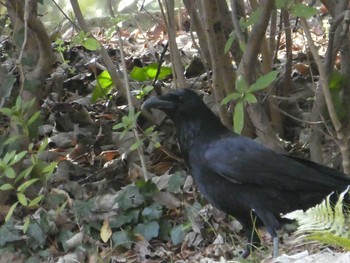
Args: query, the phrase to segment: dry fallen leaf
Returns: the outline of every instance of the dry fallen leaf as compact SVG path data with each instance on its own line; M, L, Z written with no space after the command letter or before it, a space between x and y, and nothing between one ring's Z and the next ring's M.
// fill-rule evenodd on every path
M108 241L112 234L112 231L109 225L109 223L108 219L104 219L103 225L100 231L100 236L103 241L104 242L106 243Z

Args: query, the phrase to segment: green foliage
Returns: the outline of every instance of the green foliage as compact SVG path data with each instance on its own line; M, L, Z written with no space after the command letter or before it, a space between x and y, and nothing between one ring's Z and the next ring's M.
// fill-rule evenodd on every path
M139 67L135 66L130 73L130 77L135 80L142 82L149 80L153 80L155 77L157 73L159 64L157 63L153 63L149 65L144 67ZM172 68L170 67L161 67L159 72L158 79L163 79L169 75L172 74Z
M296 17L301 17L307 19L308 19L317 14L318 13L317 9L311 6L310 6L300 3L297 4L291 7L291 13Z
M142 112L136 112L135 114L135 110L136 109L132 108L129 111L128 116L124 115L122 118L122 121L113 126L113 129L118 130L122 130L120 137L122 140L126 135L126 134L134 129L136 129L137 125L137 120L141 113ZM152 126L145 130L144 133L146 137L138 140L129 148L132 150L134 150L141 146L143 142L146 138L149 138L151 143L155 147L159 147L160 145L158 139L158 132L154 131L154 126Z
M244 124L244 103L257 103L257 98L253 93L261 90L269 86L276 78L278 74L278 71L272 71L267 74L261 77L253 84L249 88L246 81L242 75L239 75L236 80L236 84L235 85L236 91L228 95L222 100L221 104L224 105L228 104L231 101L236 101L233 118L234 126L234 131L239 134L240 134L243 128Z
M96 102L99 98L106 98L107 95L112 91L113 87L113 82L111 77L108 71L106 70L102 71L97 77L97 82L95 87L92 93L92 102Z
M341 120L346 117L346 110L344 102L344 88L346 84L347 80L345 76L343 75L338 71L333 71L330 77L330 81L329 84L331 95L334 105L336 113L339 119Z
M96 51L100 49L100 44L95 38L91 37L90 38L91 33L85 33L84 31L80 31L72 40L70 46L73 47L71 46L81 45L88 50L92 51Z
M150 180L147 181L139 180L135 184L127 186L121 190L120 190L115 200L118 204L120 210L117 216L113 219L111 219L110 225L112 229L119 229L113 233L112 238L115 245L121 245L129 249L135 236L140 235L147 240L150 240L157 237L166 240L171 240L175 245L182 242L186 234L191 228L190 224L188 222L186 225L182 224L172 226L171 219L162 205L154 201L153 195L159 192L159 191L155 183ZM180 174L175 174L170 176L167 187L164 190L169 192L169 189L178 189L181 181L183 186L184 179L179 178Z
M306 212L299 210L284 215L284 217L293 220L297 220L299 226L296 232L297 235L304 235L309 239L316 240L327 244L339 246L350 250L350 244L349 240L350 234L348 227L350 222L349 215L349 211L347 207L345 207L344 200L345 195L348 194L349 187L340 194L336 204L331 203L331 194L321 203L312 208L308 209Z
M258 7L255 11L246 18L243 18L243 16L240 20L240 27L242 32L246 31L249 27L253 25L257 22L261 15L261 9L259 8ZM236 38L236 32L234 31L233 30L230 34L228 39L225 45L224 52L227 53L230 49L233 43ZM240 42L239 44L242 51L246 50L245 49L245 43Z
M54 162L50 164L45 163L38 158L38 154L40 154L44 151L48 144L48 140L44 140L38 149L34 153L33 149L34 145L32 144L28 145L28 150L18 152L14 150L7 152L4 156L0 158L0 191L11 191L17 197L17 201L12 204L5 218L5 222L8 222L17 208L21 206L23 207L30 208L36 207L44 198L44 194L39 194L31 199L27 197L26 193L28 189L39 183L45 186L57 165L58 164ZM18 97L15 104L12 108L1 108L0 112L10 117L13 124L20 128L21 134L11 137L5 141L4 145L16 144L19 138L30 139L30 127L39 119L40 113L39 111L29 115L30 110L35 103L34 99L28 102L23 101L20 96ZM22 167L24 158L28 160L27 165L18 173L18 167ZM25 228L29 226L27 218Z

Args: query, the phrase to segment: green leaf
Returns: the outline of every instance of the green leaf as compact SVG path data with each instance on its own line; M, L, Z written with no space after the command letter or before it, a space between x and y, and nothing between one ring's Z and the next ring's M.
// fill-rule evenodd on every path
M133 243L132 239L131 239L129 234L126 231L122 230L123 231L118 231L114 233L113 232L112 239L115 246L122 246L130 250Z
M29 126L39 118L41 113L38 111L35 113L34 113L28 121L27 125Z
M235 107L234 112L234 130L237 134L241 134L244 124L244 103L241 99L240 101L238 101Z
M175 172L169 179L168 185L167 189L169 192L176 193L180 191L180 187L183 186L185 179L180 172Z
M134 185L127 185L122 191L116 198L116 200L118 203L120 208L124 210L125 211L131 208L135 208L139 206L144 203L145 199L144 198L140 193L138 187Z
M274 81L275 81L279 72L277 71L272 71L267 74L260 77L258 79L255 83L248 88L246 92L248 93L252 93L263 89L267 87Z
M20 138L22 136L16 135L14 136L12 136L7 139L3 144L3 145L7 145L12 144Z
M248 87L247 83L244 77L242 76L244 75L238 75L236 81L235 85L235 89L240 93L245 93Z
M15 182L17 182L24 178L27 178L31 173L34 167L34 165L32 165L30 166L24 170L16 177Z
M17 197L19 201L22 205L26 207L28 204L27 198L26 197L23 193L19 192L18 194L17 192Z
M15 155L13 159L10 161L9 165L12 165L16 163L22 159L23 159L23 158L27 153L27 151L23 151Z
M317 9L311 6L306 5L301 3L294 5L291 9L291 13L296 17L301 17L307 19L308 19L317 14Z
M5 218L5 222L9 222L7 221L11 218L14 211L19 203L20 202L17 202L13 204L10 208Z
M46 148L49 142L48 138L45 138L41 143L39 149L38 148L38 153L42 153Z
M130 150L132 151L138 149L140 146L141 148L142 142L142 140L137 140L136 142L131 145Z
M124 123L118 123L113 126L113 130L118 130L124 128L125 128L125 127Z
M100 98L105 98L112 90L114 86L113 87L113 82L111 77L108 71L107 70L103 70L97 77L97 82L92 93L92 98L90 99L94 102L95 102Z
M40 195L38 196L32 200L30 201L28 206L29 208L35 206L39 204L44 197L44 195Z
M148 80L154 79L157 73L158 69L158 63L153 63L149 65L141 68L136 66L134 67L130 73L131 78L141 82ZM172 73L172 68L168 67L161 67L159 72L158 79L163 79Z
M145 70L146 74L150 79L154 79L157 73L158 69L158 63L153 63L143 68ZM160 69L160 71L158 77L159 80L163 79L171 74L172 74L172 68L170 67L166 67L162 66Z
M23 229L23 233L26 234L27 231L30 224L30 216L27 216L24 221Z
M188 231L187 228L185 228L183 224L175 226L174 226L170 232L170 234L173 245L175 245L175 246L183 242L184 239Z
M4 184L0 186L0 191L5 191L14 189L14 188L11 184L7 183Z
M232 46L234 39L235 41L236 35L234 31L232 32L231 33L225 45L224 49L224 53L227 53L230 49Z
M33 178L35 179L32 179L28 181L27 181L20 185L17 189L18 192L22 192L23 193L29 186L33 184L39 180L38 178Z
M225 105L229 103L230 101L234 101L238 99L243 97L243 94L238 92L233 92L235 93L232 93L228 95L222 100L221 105Z
M6 169L4 171L5 176L11 179L14 179L16 176L16 174L13 168L11 167L6 167Z
M255 103L257 102L257 98L255 97L256 96L250 93L248 93L244 95L244 100L249 103Z
M277 9L287 9L291 7L294 3L294 0L276 0L275 3Z
M241 27L243 30L248 27L256 23L259 19L262 11L260 7L259 7L246 19L241 19L240 22Z
M13 114L13 110L9 108L1 108L0 111L1 112L5 115L9 116L10 118Z
M144 69L140 67L134 66L134 67L130 73L130 78L131 78L138 81L143 82L147 80L148 80L147 74L146 73Z
M82 45L87 49L91 51L95 51L100 49L100 43L95 39L90 37L82 41Z
M9 163L11 159L15 156L16 152L17 151L10 151L12 152L7 152L4 157L3 160L4 163L7 164Z
M146 219L151 221L152 220L157 220L161 217L163 213L162 206L156 203L154 203L149 206L144 208L142 212L142 214Z
M158 222L155 221L151 221L145 224L140 223L135 227L134 232L139 234L143 236L148 241L155 237L157 237L159 232L159 226Z

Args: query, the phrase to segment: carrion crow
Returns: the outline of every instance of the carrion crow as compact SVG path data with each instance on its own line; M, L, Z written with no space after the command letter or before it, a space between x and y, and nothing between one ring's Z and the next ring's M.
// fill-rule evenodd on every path
M305 210L319 203L328 195L335 191L343 191L350 183L350 178L342 172L327 167L308 160L277 153L252 139L236 134L226 128L215 114L211 111L194 91L187 89L178 89L162 96L152 97L145 101L142 108L147 110L154 108L164 111L174 123L177 131L178 142L186 163L201 194L215 207L235 217L242 225L249 240L248 245L242 256L247 257L250 253L252 245L260 242L253 228L264 226L273 239L273 256L276 257L278 252L278 235L276 231L281 227L282 222L281 215L299 209ZM256 222L253 224L252 215L256 216Z

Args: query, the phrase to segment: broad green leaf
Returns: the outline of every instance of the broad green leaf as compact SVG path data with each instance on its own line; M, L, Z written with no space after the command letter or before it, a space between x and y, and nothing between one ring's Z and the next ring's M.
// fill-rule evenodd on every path
M154 79L157 73L158 69L158 63L153 63L143 68L145 70L147 75L150 79ZM172 73L172 69L171 67L167 67L161 66L159 74L158 79L163 79Z
M14 189L14 188L11 184L7 183L4 184L0 186L0 191L5 191Z
M105 98L112 90L114 86L113 87L113 82L111 77L108 71L107 70L103 70L97 77L97 82L92 93L92 99L91 97L92 102L96 102L98 98Z
M244 100L249 103L256 103L257 101L257 99L254 94L248 93L244 95Z
M114 233L113 232L112 239L115 246L122 246L128 249L131 249L132 244L134 243L130 237L130 235L126 232L128 231L123 230L122 231L118 231Z
M241 99L240 101L238 101L235 107L234 112L234 130L237 134L241 134L244 124L244 103Z
M258 80L252 85L248 88L246 92L248 93L252 93L263 89L267 87L276 79L279 72L277 71L272 71L267 74L258 78Z
M169 179L167 190L172 193L178 193L180 190L181 186L183 186L185 179L180 172L175 172Z
M235 85L235 89L240 93L245 93L248 87L247 83L243 75L238 75L236 81Z
M44 195L40 195L38 196L32 200L30 201L28 206L29 208L35 206L39 204L44 197Z
M275 3L277 9L287 9L291 7L294 3L294 0L276 0Z
M156 203L154 203L149 206L144 208L142 212L142 216L143 216L149 220L157 220L161 217L163 213L162 206Z
M4 171L5 176L11 179L14 179L16 176L16 174L13 168L11 167L6 167L6 169Z
M134 67L130 73L130 78L131 78L138 81L142 82L148 80L148 78L146 73L144 69L140 67L134 66Z
M26 197L23 193L19 192L18 194L17 192L17 197L19 201L22 205L26 207L28 204L27 198Z
M131 78L141 82L148 80L154 79L157 73L158 69L158 63L153 63L149 65L141 68L136 66L134 67L130 73ZM159 72L158 79L163 79L172 73L172 68L170 67L161 67Z
M33 184L39 180L38 178L34 178L34 179L29 180L20 185L17 189L18 192L24 192L29 186Z
M291 13L296 17L301 17L307 19L308 19L317 14L317 9L311 6L306 5L301 3L294 5L291 9Z
M174 226L170 232L170 234L173 245L175 245L175 246L183 242L184 239L188 231L188 229L182 224L180 225Z
M230 101L234 101L238 99L243 97L244 94L237 92L233 92L235 93L232 93L228 95L222 100L221 105L225 105L229 103Z
M148 241L155 237L157 237L159 232L159 226L158 222L154 221L150 221L145 224L141 223L136 226L134 230L134 233L137 233L143 236Z
M90 37L82 41L82 45L87 49L91 51L95 51L100 49L100 43L95 39Z
M5 222L9 222L7 221L11 218L14 211L19 203L20 202L17 202L13 204L10 208L5 218Z

